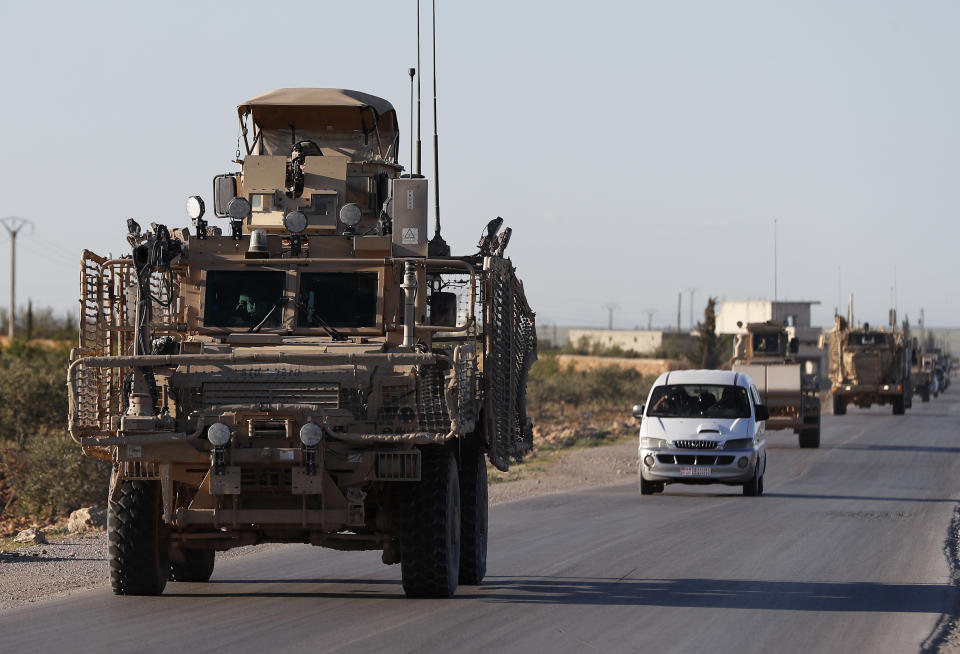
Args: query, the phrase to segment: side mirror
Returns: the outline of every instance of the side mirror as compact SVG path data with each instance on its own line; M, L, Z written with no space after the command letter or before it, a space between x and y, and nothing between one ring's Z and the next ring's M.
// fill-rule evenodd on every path
M237 196L237 177L233 174L225 174L216 176L213 181L214 213L217 217L223 218L228 216L227 209L229 202Z
M635 404L632 409L632 416L638 419L642 419L644 414L645 408L645 404Z
M759 405L755 405L756 421L764 421L768 420L770 416L768 406L757 404Z

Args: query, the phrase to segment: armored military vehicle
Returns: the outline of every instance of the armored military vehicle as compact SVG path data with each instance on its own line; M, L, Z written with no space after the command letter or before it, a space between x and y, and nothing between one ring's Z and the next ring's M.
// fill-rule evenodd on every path
M833 411L835 415L844 415L849 404L865 408L875 404L890 404L894 415L901 415L912 404L913 384L911 377L911 339L907 330L873 328L867 323L860 327L851 327L845 318L837 315L834 327L830 334L830 376L833 399Z
M917 345L916 339L913 338L911 352L911 376L914 395L919 395L922 402L929 402L937 380L932 369L931 363L927 357L924 357L922 350Z
M532 430L525 413L525 378L536 356L535 319L511 261L503 256L511 232L492 220L474 255L452 256L427 242L427 180L403 171L397 159L399 132L394 108L384 99L351 90L282 89L259 96L238 107L245 150L240 171L214 177L213 207L226 229L208 224L198 195L186 201L193 227L173 229L127 221L132 255L110 259L83 252L80 340L69 367L69 431L87 454L114 462L109 494L109 553L112 588L119 595L161 594L167 581L207 581L214 570L215 552L257 543L305 543L342 550L382 550L384 563L400 563L404 591L411 597L450 597L459 584L479 584L485 575L487 539L487 459L502 471L532 447Z
M820 403L816 376L806 372L806 363L797 359L798 341L790 338L786 328L769 321L762 323L737 324L747 332L738 336L734 346L735 350L731 367L733 371L748 374L759 390L763 404L767 406L770 416L765 425L766 430L778 430L791 429L798 436L800 448L817 448L820 444Z

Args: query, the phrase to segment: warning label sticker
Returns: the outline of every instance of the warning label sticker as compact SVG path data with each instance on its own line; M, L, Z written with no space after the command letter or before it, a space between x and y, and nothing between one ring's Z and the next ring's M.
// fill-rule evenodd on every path
M401 239L401 243L405 245L416 245L419 241L419 228L407 227L402 229Z

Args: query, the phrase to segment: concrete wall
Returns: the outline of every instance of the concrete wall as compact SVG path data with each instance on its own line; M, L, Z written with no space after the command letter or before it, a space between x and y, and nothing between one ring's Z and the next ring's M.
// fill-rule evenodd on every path
M606 330L572 329L569 332L569 343L576 346L584 339L594 347L599 347L604 349L618 347L622 350L636 352L640 354L651 354L663 344L664 338L679 338L692 344L694 338L688 333L667 332L656 330Z

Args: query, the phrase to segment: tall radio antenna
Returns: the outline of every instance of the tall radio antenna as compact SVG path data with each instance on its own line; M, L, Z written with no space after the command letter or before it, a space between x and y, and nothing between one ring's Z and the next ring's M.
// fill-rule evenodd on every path
M417 79L417 103L416 120L417 124L416 137L416 175L422 175L421 161L422 157L421 130L421 88L420 77L418 74ZM421 52L420 25L420 0L417 0L417 70L421 71L421 65L420 56Z
M444 257L450 255L450 248L441 235L440 221L439 176L438 136L437 121L436 40L436 0L432 0L432 18L433 92L433 108L434 130L433 142L434 156L435 219L435 234L429 243L428 252L430 256L437 256Z
M409 171L412 175L414 168L413 130L413 112L414 90L414 78L416 73L416 69L411 67L407 70L410 78L410 108L411 112L410 117L410 167Z

